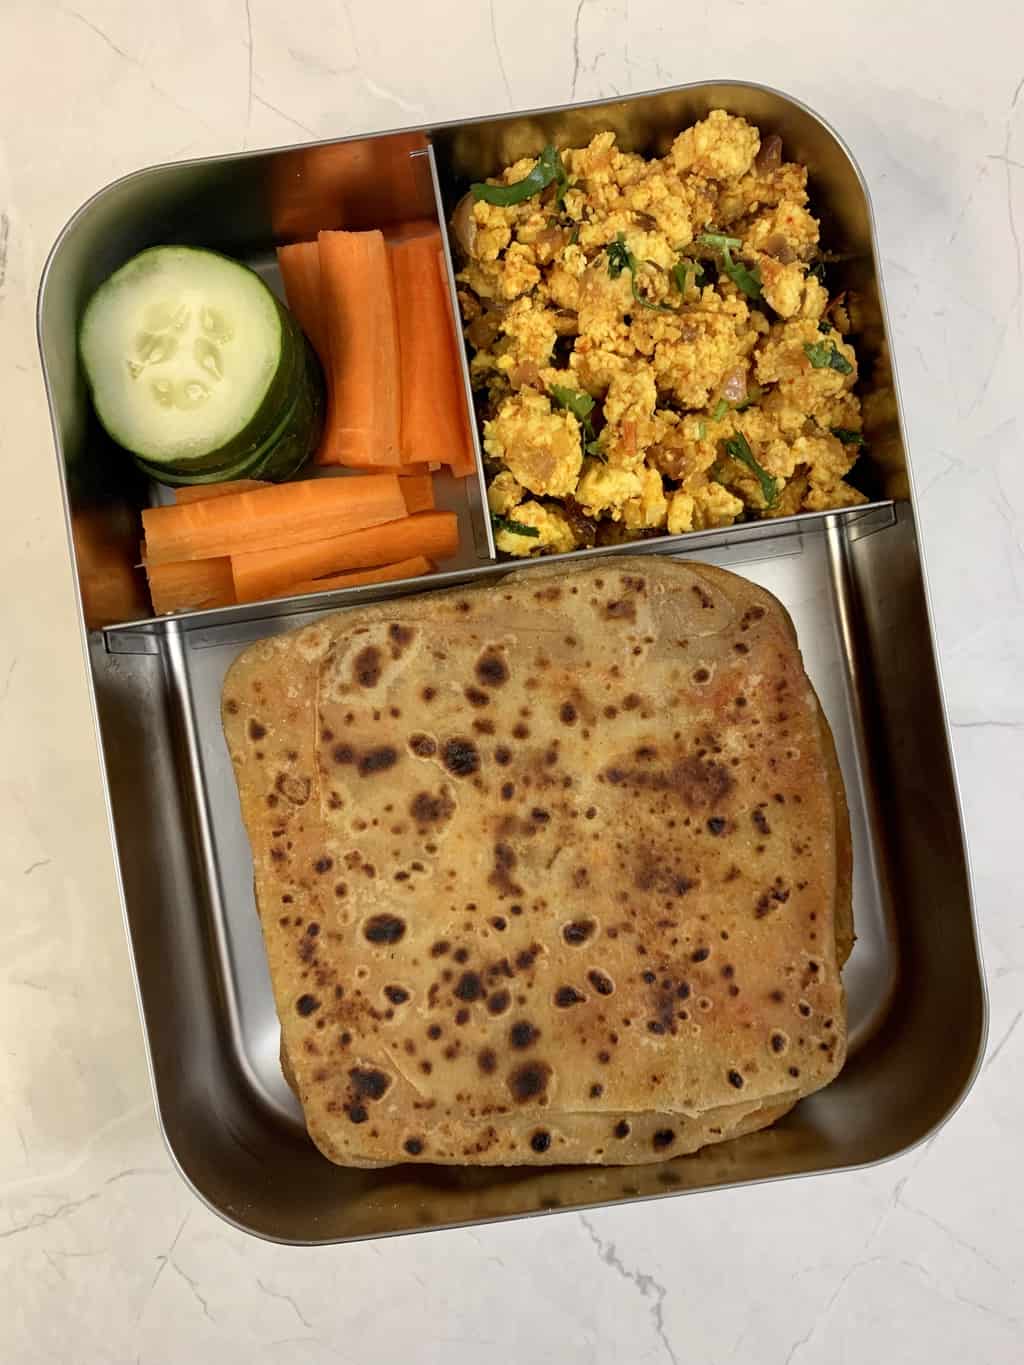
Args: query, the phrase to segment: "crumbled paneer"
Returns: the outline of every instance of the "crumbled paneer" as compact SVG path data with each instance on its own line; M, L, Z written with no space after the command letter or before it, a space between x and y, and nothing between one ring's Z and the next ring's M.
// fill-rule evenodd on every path
M501 552L520 557L541 553L565 553L577 548L577 539L565 515L555 507L529 501L515 507L515 523L537 529L539 536L531 537L504 527L499 522L495 529L495 546Z
M675 139L670 152L671 163L678 172L687 172L713 180L724 181L738 179L748 172L760 145L759 131L741 118L733 116L721 110L714 110L706 118L683 132Z
M819 275L819 224L808 205L806 167L783 160L781 140L720 109L678 134L662 159L621 150L612 131L598 132L586 146L544 152L551 183L504 205L467 195L452 221L463 256L457 281L475 388L481 393L491 509L500 551L517 556L566 551L576 546L727 526L738 520L852 505L865 499L845 480L860 453L861 407L856 393L857 361L849 336L857 302L844 294L831 299ZM531 175L538 163L517 136L504 172L490 181L504 193ZM518 534L502 521L532 526L538 535Z
M488 502L490 511L497 516L506 516L526 497L526 491L509 471L503 471L492 480L488 488Z
M496 417L484 425L484 446L487 454L505 465L522 486L534 494L565 498L575 490L583 459L579 424L571 412L552 409L551 399L535 390L527 388L501 402Z
M620 519L622 505L641 494L643 485L638 474L626 469L613 467L595 460L587 460L575 494L576 500L588 515L597 516L605 512L614 520Z

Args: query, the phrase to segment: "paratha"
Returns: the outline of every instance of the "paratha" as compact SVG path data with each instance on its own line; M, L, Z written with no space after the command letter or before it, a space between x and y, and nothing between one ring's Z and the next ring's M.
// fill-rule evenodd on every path
M658 1161L769 1123L838 1073L846 1052L845 1000L839 970L851 947L849 823L834 748L784 609L766 592L727 571L647 556L612 560L572 571L538 566L483 587L437 592L344 612L245 650L224 681L223 722L254 856L257 897L289 1066L311 1137L329 1159L352 1166L411 1160L465 1164Z

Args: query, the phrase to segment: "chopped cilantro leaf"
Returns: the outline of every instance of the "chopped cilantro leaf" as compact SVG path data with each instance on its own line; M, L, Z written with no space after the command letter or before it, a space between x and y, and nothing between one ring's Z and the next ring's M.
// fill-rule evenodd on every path
M718 423L729 410L729 404L724 398L720 398L716 404L711 415L711 420Z
M695 240L699 243L712 247L720 252L722 261L722 270L745 295L755 301L762 300L762 284L759 266L751 268L733 259L731 250L741 246L740 239L713 232L700 234Z
M572 413L580 423L585 440L594 441L594 432L590 416L595 405L593 397L584 391L579 391L562 385L552 384L549 390L552 399L560 406Z
M491 520L495 531L518 535L530 538L539 538L540 532L538 528L503 516L492 514Z
M698 423L698 439L702 440L706 438L707 425L705 420L701 419Z
M862 431L840 427L831 427L830 432L835 437L844 445L862 446L865 443Z
M723 252L723 269L726 274L741 291L753 301L760 301L762 297L762 281L759 267L748 268L740 262L733 261L730 253L726 248Z
M633 272L635 268L635 259L626 244L624 234L619 232L615 240L607 245L609 275L614 279L618 278L625 268Z
M834 342L804 343L803 349L814 369L830 368L844 375L852 373L853 367L850 363L838 350Z
M559 152L551 143L544 147L531 171L522 179L509 185L491 185L484 183L475 183L470 187L474 198L497 206L507 206L521 203L539 193L556 180L559 186L557 199L560 206L568 185L566 174Z
M662 312L675 312L679 310L670 305L653 302L645 298L639 291L637 273L637 261L625 242L624 234L619 232L614 242L609 243L607 247L609 275L614 279L619 278L623 271L629 269L631 277L631 290L634 300L641 306L651 311Z
M727 250L741 246L741 240L721 233L711 231L700 234L695 239L697 243L721 250Z
M827 335L833 331L832 325L826 320L823 319L818 322L818 330L820 334Z
M778 487L776 479L767 472L756 460L745 436L741 433L737 433L732 437L724 442L725 450L730 457L746 467L757 477L766 505L771 507L778 498Z

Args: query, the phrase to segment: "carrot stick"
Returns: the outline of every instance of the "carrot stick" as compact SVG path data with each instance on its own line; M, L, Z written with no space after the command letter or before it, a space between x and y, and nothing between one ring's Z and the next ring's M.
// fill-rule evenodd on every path
M399 482L409 515L424 511L430 511L435 509L433 482L431 474L425 473L400 477Z
M306 480L180 505L147 509L141 514L146 535L146 554L149 564L207 558L246 551L259 551L318 540L385 523L407 515L405 500L395 475L375 474L352 478Z
M452 312L448 285L447 272L443 251L437 251L436 265L441 285L442 305L447 322L452 352L452 370L456 391L455 401L459 415L459 427L460 441L454 459L447 462L454 477L462 477L476 473L477 466L471 431L470 416L467 411L464 387L462 381L459 360L462 344L461 335Z
M218 557L146 565L154 613L159 614L172 611L201 609L234 604L235 600L230 558Z
M420 555L433 560L449 557L458 550L458 523L455 513L434 511L422 513L380 526L314 542L260 552L234 554L231 561L238 602L250 602L265 598L296 582L358 568L373 567Z
M318 242L310 241L279 247L277 251L278 262L288 306L309 339L322 363L326 364L327 351L321 297L320 261Z
M178 505L215 498L248 491L253 491L271 486L267 481L241 479L227 482L193 485L183 485L175 490L175 500Z
M397 580L421 576L434 570L434 564L421 555L377 568L307 580L286 587L270 595L275 598Z
M375 136L339 143L321 144L275 155L269 166L268 195L273 230L277 239L293 241L311 236L324 227L372 228L404 218L432 216L435 211L429 164L424 155L428 140L422 131Z
M437 219L432 218L417 218L390 225L382 229L386 239L389 244L412 237L432 235L436 238L438 234Z
M326 325L329 399L325 431L317 459L320 464L397 467L400 461L399 434L401 412L398 339L391 274L384 239L379 231L362 232L321 232L318 237L323 311Z
M402 373L402 404L401 447L403 463L428 460L451 461L463 445L463 407L459 400L457 359L436 262L441 236L436 229L428 235L408 236L388 245L394 279Z
M85 622L88 629L99 629L116 623L136 620L149 613L141 577L128 562L117 564L112 562L104 567L83 569L79 581Z

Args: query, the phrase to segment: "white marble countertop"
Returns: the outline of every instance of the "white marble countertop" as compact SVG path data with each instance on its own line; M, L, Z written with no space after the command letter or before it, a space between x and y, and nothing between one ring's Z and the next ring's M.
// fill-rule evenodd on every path
M736 0L686 5L650 0L520 0L515 4L244 0L78 0L77 9L34 0L3 0L0 51L0 516L0 889L0 1003L0 1269L8 1306L0 1318L0 1358L7 1362L242 1362L415 1361L616 1362L779 1362L1008 1362L1024 1359L1024 1207L1020 1158L1024 1117L1024 876L1019 851L1024 808L1024 492L1020 418L1024 192L1024 18L1002 0L982 0L949 16L889 0L842 6ZM169 159L623 92L715 75L766 81L809 101L848 138L872 187L966 814L991 997L988 1061L966 1105L938 1135L905 1158L865 1172L458 1232L306 1252L264 1244L235 1232L198 1204L171 1167L154 1118L107 837L33 324L36 286L46 250L73 208L124 171Z

